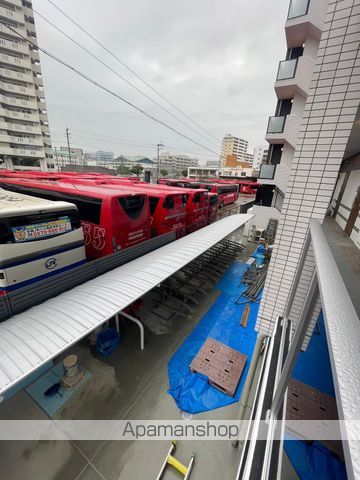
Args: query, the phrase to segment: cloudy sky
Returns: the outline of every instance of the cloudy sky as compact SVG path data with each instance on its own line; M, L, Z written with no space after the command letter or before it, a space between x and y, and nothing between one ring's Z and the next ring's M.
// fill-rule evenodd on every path
M222 136L228 133L248 139L252 147L265 144L264 137L268 116L274 112L276 100L273 85L279 60L284 59L286 48L283 28L289 0L253 0L249 2L230 0L127 0L52 0L60 8L106 46L121 60L203 128L205 132L164 101L81 31L46 0L33 0L34 9L98 57L112 69L167 109L184 123L171 116L73 43L35 13L39 45L132 103L210 150L201 147L147 118L129 106L42 54L41 58L48 112L54 146L65 145L64 131L66 126L70 128L72 145L81 147L85 150L110 149L116 153L148 155L151 159L156 153L156 143L163 142L166 151L196 154L202 162L216 157Z

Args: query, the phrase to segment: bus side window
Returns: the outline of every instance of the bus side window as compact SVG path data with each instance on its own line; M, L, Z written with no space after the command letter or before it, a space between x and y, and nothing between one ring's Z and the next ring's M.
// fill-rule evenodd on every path
M164 201L163 203L163 207L167 209L173 209L174 207L174 197L172 196L167 196Z
M200 193L196 193L193 198L193 203L199 203L200 201Z
M7 223L1 221L0 224L0 244L14 243L13 242L13 236L12 232Z
M149 197L150 209L150 215L153 215L157 206L159 199L155 197Z

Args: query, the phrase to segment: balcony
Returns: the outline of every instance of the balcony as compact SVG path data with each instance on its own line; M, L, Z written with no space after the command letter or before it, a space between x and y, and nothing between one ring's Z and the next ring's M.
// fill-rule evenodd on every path
M322 25L325 17L328 2L324 0L319 0L315 1L311 0L291 0L288 14L288 18L285 27L287 42L289 48L305 43L306 38L310 36L320 41Z
M32 74L33 73L25 73L5 68L0 68L0 76L4 78L5 79L20 80L25 82L32 83L34 82L34 78Z
M7 82L0 81L0 90L2 90L6 93L7 92L16 94L32 96L35 97L35 90L33 86L29 87L10 83L5 83Z
M10 51L14 51L25 54L29 54L29 50L26 44L21 43L17 41L13 41L2 38L0 40L0 47L1 47Z
M39 118L37 114L38 113L26 113L19 111L13 110L9 110L5 108L0 108L0 116L7 118L16 119L34 122L39 122Z
M3 155L9 156L13 156L29 158L45 158L44 150L42 149L36 149L18 148L4 147L1 151Z
M276 81L274 87L277 95L279 99L292 98L297 94L299 94L305 97L308 95L315 62L311 57L305 55L296 59L280 61Z
M333 478L356 479L360 470L358 418L360 414L359 392L360 388L358 372L360 358L359 354L360 334L358 285L359 281L359 251L337 226L333 220L326 217L322 226L318 220L310 219L309 229L296 270L287 302L281 317L277 317L270 347L265 354L264 364L265 378L255 396L252 418L267 418L261 426L261 421L248 431L247 437L242 444L243 449L236 479L300 478L294 475L279 474L279 445L289 432L293 439L304 440L310 445L315 439L330 440L325 447L337 443L338 452L342 452L347 472ZM316 396L324 395L329 403L323 408L317 403L317 411L312 417L309 409L302 418L312 419L310 423L299 421L293 413L288 414L289 402L300 395L290 392L290 383L294 378L317 390ZM299 353L302 346L313 341L313 352L317 352L315 356L307 351ZM316 331L310 321L321 304L322 316L316 316ZM317 457L308 455L303 461L320 462ZM301 376L295 371L300 361L302 368ZM303 394L297 405L301 406L305 401ZM325 477L330 478L330 467ZM272 374L270 365L276 365ZM318 463L319 471L325 468ZM292 406L292 412L300 410ZM323 379L330 383L326 386ZM311 369L311 381L308 373ZM315 478L315 474L308 477ZM326 361L322 362L325 355Z
M3 53L1 53L0 56L0 62L7 64L11 66L21 67L24 68L31 69L31 65L29 59L30 58L23 58L17 57Z
M22 14L12 10L6 8L2 6L0 6L0 17L7 19L5 20L10 20L14 22L24 23L24 18Z
M29 125L16 123L12 123L4 121L0 118L0 129L12 132L16 132L29 133L39 135L43 134L39 124L35 126Z
M0 143L19 144L20 146L24 145L33 146L38 146L43 147L43 144L42 137L21 137L4 134L0 134Z
M301 120L295 114L290 114L285 116L274 116L269 118L266 139L270 144L282 144L286 143L295 148L298 134L300 128Z
M0 103L19 108L38 110L38 106L36 102L35 101L20 99L20 98L5 96L7 95L1 95L0 93Z

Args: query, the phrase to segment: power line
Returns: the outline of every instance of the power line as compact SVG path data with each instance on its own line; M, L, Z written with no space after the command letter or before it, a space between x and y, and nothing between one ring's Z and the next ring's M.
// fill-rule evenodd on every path
M103 140L110 143L115 143L138 147L156 147L156 143L143 142L132 140L122 139L115 137L104 135L100 135L96 133L75 128L69 129L73 132L79 132L91 135L91 137L86 137L73 133L70 135L85 138L90 138L99 137L95 140ZM187 151L183 149L170 145L166 143L165 146L170 149L176 151L180 152L184 154L198 156L204 156L209 157L209 155L204 153ZM50 130L59 130L63 133L64 127L51 125ZM215 157L218 158L218 156Z
M141 77L135 70L130 67L122 60L118 57L112 52L103 44L98 40L83 27L66 13L62 10L52 1L48 0L48 2L52 5L69 20L74 24L84 33L116 60L149 88L190 121L203 131L212 137L219 142L221 141L210 132L205 129L171 101L163 95L148 82Z
M60 28L53 23L40 13L34 9L32 10L41 18L59 32L80 48L97 61L104 66L115 75L142 95L164 111L179 122L207 141L211 143L216 146L219 146L211 140L210 140L187 123L182 120L155 100L148 95L135 85L129 81L99 58L90 51L76 40L69 35Z
M121 96L99 83L92 79L88 76L69 64L59 58L50 52L32 42L32 41L22 35L9 25L4 22L0 21L0 25L1 24L36 48L41 51L46 55L71 70L89 82L123 102L130 106L147 117L159 124L167 128L178 135L184 138L206 150L217 155L218 153L203 145L198 142L190 137L164 122L165 121L160 120Z

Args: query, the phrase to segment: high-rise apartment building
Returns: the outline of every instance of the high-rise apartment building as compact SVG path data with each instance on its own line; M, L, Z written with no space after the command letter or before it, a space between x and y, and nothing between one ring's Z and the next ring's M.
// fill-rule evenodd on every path
M220 166L225 166L226 160L227 155L236 155L238 161L251 161L252 157L248 153L248 141L244 139L227 134L223 137L222 144L220 159Z
M41 70L32 5L29 1L14 0L0 1L0 46L0 158L2 162L1 166L10 169L27 169L31 168L45 170L54 166L53 152L51 146L50 135ZM4 23L8 25L20 35L7 28ZM28 39L31 43L22 38Z

